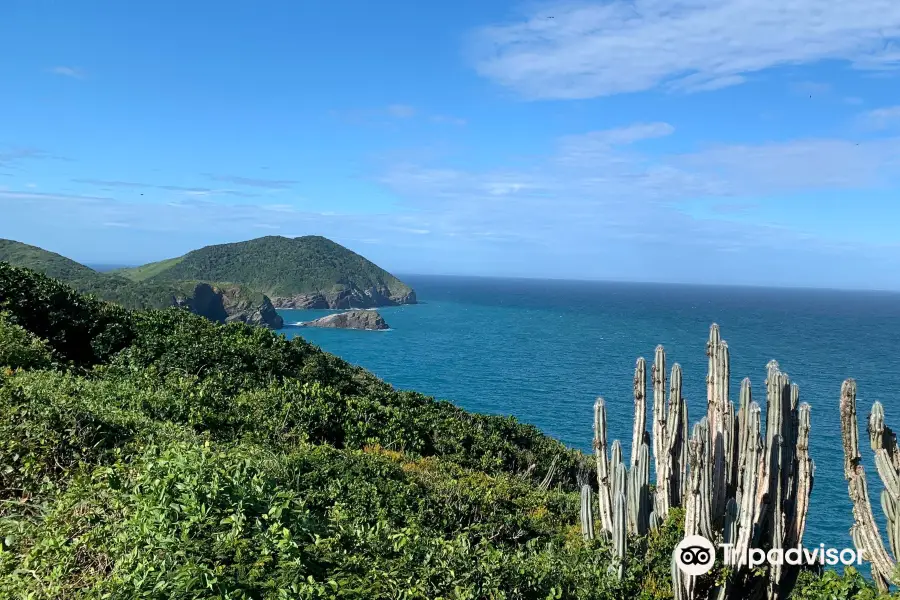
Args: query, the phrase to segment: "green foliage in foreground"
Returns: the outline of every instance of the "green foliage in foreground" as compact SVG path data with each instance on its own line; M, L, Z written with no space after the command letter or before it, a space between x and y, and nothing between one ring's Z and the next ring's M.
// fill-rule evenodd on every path
M299 339L289 341L266 330L236 324L221 326L176 309L134 313L77 295L60 284L27 270L0 265L0 374L0 598L57 599L326 599L670 599L670 557L682 533L680 511L649 537L630 540L626 574L621 582L610 574L611 554L604 540L583 542L576 520L579 506L576 477L587 458L513 419L474 415L418 394L401 392ZM803 574L797 598L877 598L873 590L857 573L846 576ZM538 485L556 456L560 469L549 490Z

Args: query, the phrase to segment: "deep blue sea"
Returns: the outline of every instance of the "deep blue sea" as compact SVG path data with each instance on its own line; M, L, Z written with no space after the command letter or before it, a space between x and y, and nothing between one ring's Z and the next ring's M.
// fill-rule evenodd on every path
M417 276L402 277L414 288L423 304L379 309L392 330L377 332L287 327L282 331L289 337L300 335L332 353L368 369L398 388L416 390L477 412L513 415L574 447L590 452L593 400L600 394L608 401L610 439L619 438L628 450L632 424L632 379L636 357L645 356L650 364L657 343L666 346L668 367L678 361L684 369L684 386L692 424L705 414L706 343L710 323L718 322L731 350L731 396L736 405L741 378L751 377L755 399L765 408L765 365L773 357L801 388L801 400L812 404L811 454L817 465L805 545L850 546L851 507L844 478L838 407L841 382L848 376L858 379L861 438L875 511L880 516L879 494L881 489L864 432L870 405L875 399L884 403L889 425L900 428L900 294L863 292ZM333 311L280 311L287 324L308 320Z

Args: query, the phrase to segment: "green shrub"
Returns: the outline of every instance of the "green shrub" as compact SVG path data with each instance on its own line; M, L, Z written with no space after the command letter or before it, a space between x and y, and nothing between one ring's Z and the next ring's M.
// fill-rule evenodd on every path
M38 273L0 262L0 311L7 311L9 321L24 328L36 336L45 340L61 360L80 366L88 366L109 360L112 355L129 344L132 336L130 314L122 308L79 294L67 286Z
M52 361L52 352L47 343L35 336L25 329L12 323L9 312L0 312L0 367L4 366L13 369L38 369L50 367Z

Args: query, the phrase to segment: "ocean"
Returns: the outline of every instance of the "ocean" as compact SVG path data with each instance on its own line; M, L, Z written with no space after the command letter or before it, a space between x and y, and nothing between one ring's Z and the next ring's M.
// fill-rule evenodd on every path
M848 377L857 378L862 451L868 473L873 507L883 526L879 497L881 488L865 434L865 419L874 400L884 403L888 425L900 428L900 294L869 292L423 276L402 276L415 289L422 304L378 309L392 329L379 332L287 327L281 331L289 337L300 335L328 351L371 371L398 388L415 390L480 413L512 415L575 448L590 452L592 436L592 406L597 395L607 399L610 440L619 438L629 453L632 421L632 382L635 360L641 355L651 364L657 343L666 346L668 368L677 361L684 368L684 389L692 424L705 414L707 358L704 354L710 323L718 322L731 350L731 398L737 405L740 380L750 376L755 399L765 409L765 366L774 357L800 388L801 400L812 404L811 454L817 466L804 545L852 546L848 531L853 519L845 480L838 408L841 382ZM280 311L287 324L309 320L335 311Z

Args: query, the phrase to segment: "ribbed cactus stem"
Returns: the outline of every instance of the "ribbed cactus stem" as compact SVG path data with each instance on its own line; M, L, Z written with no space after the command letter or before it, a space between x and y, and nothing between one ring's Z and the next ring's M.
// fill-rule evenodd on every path
M581 491L581 524L583 539L590 540L594 539L593 507L592 506L592 493L590 485L583 485Z
M845 477L848 482L848 491L853 507L854 525L851 531L858 549L862 550L866 559L872 563L873 576L883 589L885 582L897 583L893 580L895 563L886 550L874 519L867 487L865 472L861 462L856 404L857 387L855 380L849 379L843 382L841 391L840 412L842 435L845 463Z
M710 437L712 465L711 486L712 497L710 502L711 516L714 522L721 524L724 517L727 490L726 463L726 422L728 418L727 406L729 393L730 361L728 345L721 337L719 326L714 323L710 329L709 339L707 345L708 366L707 383L707 417Z
M649 446L646 442L641 445L638 455L638 463L630 470L627 494L629 532L644 536L649 528L649 518L652 504L649 486L649 469L650 455Z
M667 473L670 479L668 486L669 490L670 506L682 507L688 484L687 468L688 464L688 444L690 433L687 406L682 393L682 367L676 362L672 368L670 379L669 404L669 414L667 420L668 445L667 452Z
M754 538L754 527L756 518L757 502L758 470L763 458L763 449L760 434L761 422L760 407L753 401L747 408L744 430L741 437L745 440L742 450L745 466L741 474L740 491L739 521L734 551L740 562L738 568L744 567L743 562Z
M617 575L620 580L624 577L625 556L627 548L626 513L626 500L624 491L625 485L625 465L619 462L615 476L617 492L614 498L613 509L613 528L612 537L613 547L616 559L615 566Z
M811 426L811 406L806 403L800 403L797 409L798 419L798 429L796 447L796 470L793 481L794 489L793 512L786 543L786 547L795 547L801 545L806 524L811 494L814 482L815 466L809 455L809 438Z
M645 359L642 357L637 359L634 376L634 387L633 391L634 403L634 413L633 430L630 460L630 468L634 468L637 463L641 446L645 439L647 434L646 429L646 412L647 408L646 404L647 372Z
M664 347L660 344L656 349L651 371L653 390L653 415L652 431L653 453L655 461L655 471L657 484L655 498L655 511L664 516L667 515L671 501L671 493L670 489L671 479L669 472L671 461L667 428L668 417L666 403L666 357Z
M671 564L671 575L673 591L673 600L694 600L689 597L685 588L685 582L687 578L682 573L678 567L675 558L675 554L673 553Z
M885 419L883 405L879 402L875 402L871 410L868 427L871 447L875 455L875 465L884 487L881 497L881 502L887 521L887 531L889 544L895 557L899 555L898 550L900 543L900 521L898 515L897 507L900 502L900 474L897 470L892 459L892 455L896 450L896 438L892 430L885 426Z
M712 540L712 530L710 516L710 507L712 495L710 487L710 481L712 474L712 467L710 462L708 421L705 416L700 422L694 425L693 432L689 443L690 479L689 491L686 504L685 535L700 535Z
M601 524L605 531L612 532L612 505L611 480L607 450L607 430L606 407L604 399L598 397L594 406L594 439L593 444L596 461L596 465L598 488L598 502Z
M745 470L747 462L747 456L743 449L748 448L749 441L747 436L751 433L748 424L750 406L752 403L752 390L751 383L749 378L744 378L741 383L739 407L736 419L738 431L737 436L738 458L737 462L738 468L737 474L739 489L740 490L741 473Z
M734 545L738 536L739 522L739 508L737 503L734 498L729 498L726 507L724 523L723 539L723 543L729 545ZM722 583L713 593L717 600L727 600L730 588L730 579Z
M610 464L614 474L613 479L613 486L612 490L613 498L617 496L621 495L623 499L627 501L627 474L628 472L623 462L620 461L614 465ZM627 518L627 504L626 506L626 520Z

